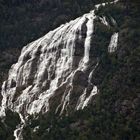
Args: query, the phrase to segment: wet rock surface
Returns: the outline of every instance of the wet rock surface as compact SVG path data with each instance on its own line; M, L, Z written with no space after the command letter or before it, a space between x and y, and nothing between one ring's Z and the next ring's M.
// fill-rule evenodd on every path
M42 112L43 113L48 112L50 109L60 113L67 112L78 109L82 109L90 103L92 99L98 92L98 83L93 81L94 77L94 73L98 68L100 64L99 55L94 56L94 47L93 43L97 37L95 38L96 19L100 17L95 15L94 10L70 22L65 24L50 32L41 38L29 44L23 48L20 56L18 62L11 67L9 74L8 80L3 83L2 92L3 99L2 100L1 110L1 114L5 115L4 114L5 109L8 108L16 112L20 113L24 116ZM114 33L111 38L111 33L108 41L109 49L113 48L113 51L117 49L118 33ZM106 19L100 18L100 22L108 29L108 25ZM107 46L105 46L107 52L108 50ZM111 53L110 50L108 53Z

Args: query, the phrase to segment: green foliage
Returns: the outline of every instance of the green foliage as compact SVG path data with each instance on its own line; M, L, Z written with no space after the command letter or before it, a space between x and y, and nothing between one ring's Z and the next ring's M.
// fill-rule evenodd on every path
M101 2L102 0L98 1L98 0L91 1L93 0L60 0L46 1L26 0L1 0L0 3L0 10L1 8L0 17L0 37L1 35L0 42L0 49L13 48L20 48L27 44L28 43L42 36L51 30L52 30L60 25L85 13L91 11L89 10L93 8L94 4Z
M14 130L15 130L17 125L20 123L20 119L18 114L13 112L10 110L6 110L6 116L3 121L1 118L0 123L0 140L14 140L15 139L13 135Z

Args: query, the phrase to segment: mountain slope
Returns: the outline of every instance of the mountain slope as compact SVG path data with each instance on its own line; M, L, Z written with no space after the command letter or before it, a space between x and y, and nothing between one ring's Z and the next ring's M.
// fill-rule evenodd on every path
M3 80L4 82L7 78L9 68L10 69L11 65L15 63L18 59L21 50L24 45L37 39L44 35L51 30L52 30L69 21L76 18L93 9L94 5L98 3L104 2L106 0L92 0L94 1L88 0L36 0L0 0L0 33L0 53L1 51L0 60L0 91ZM1 101L1 96L0 99Z
M105 18L95 16L94 11L91 11L90 13L83 16L66 24L61 26L53 31L50 32L43 37L32 43L23 48L21 55L17 63L13 65L9 73L8 80L4 82L2 89L3 100L2 101L2 111L4 111L7 107L13 110L25 115L34 113L45 112L49 110L49 100L58 94L61 98L62 106L60 100L56 108L60 104L61 111L63 114L63 110L67 104L72 104L72 107L75 103L69 103L71 94L77 94L77 97L81 95L86 97L86 94L90 94L89 99L85 97L81 97L79 100L79 105L77 105L77 109L85 107L92 96L97 93L97 88L92 81L92 75L99 64L100 58L100 54L94 52L94 44L96 41L94 38L94 34L96 34L96 19L100 23L107 27L106 37L103 38L107 45L104 49L110 53L114 52L117 48L118 37L118 33L113 34ZM112 39L109 46L110 37ZM53 101L53 103L57 103Z
M10 110L18 112L21 119L20 125L17 124L19 118L18 117L14 123L13 128L17 125L13 135L18 139L45 139L72 139L70 140L79 139L139 139L139 84L139 51L139 15L131 9L128 14L121 3L111 4L101 7L96 6L98 10L94 11L66 24L61 26L38 40L28 45L23 49L17 64L13 65L9 73L9 78L3 85L2 93L3 97L1 111L1 115L7 115L6 111L9 107ZM122 14L126 12L126 17Z

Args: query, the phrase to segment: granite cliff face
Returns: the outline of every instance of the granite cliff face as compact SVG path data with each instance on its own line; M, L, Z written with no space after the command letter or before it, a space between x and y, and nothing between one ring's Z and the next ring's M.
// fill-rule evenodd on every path
M2 90L2 102L0 112L1 117L5 115L5 110L9 109L19 114L21 121L21 123L14 132L14 135L17 140L22 138L21 132L26 120L27 120L29 115L41 113L45 113L51 111L60 115L63 114L67 114L72 111L76 110L83 109L89 104L96 98L96 94L99 94L98 84L94 81L94 73L100 66L100 57L96 53L97 46L95 46L97 37L96 32L96 25L97 21L102 25L108 30L110 29L110 24L108 22L106 17L100 17L95 15L95 9L89 13L82 16L70 22L65 24L50 32L41 38L31 43L24 47L19 58L18 62L12 66L9 72L8 80L3 83ZM117 48L118 38L118 33L112 32L109 37L108 43L104 45L104 50L109 54L115 52ZM101 6L99 5L95 5L96 10ZM105 7L105 3L101 4ZM113 25L114 24L114 20L112 20Z
M118 139L122 140L127 139L139 139L139 104L139 70L139 49L140 44L139 37L140 30L139 23L139 10L132 4L130 9L122 1L118 2L116 1L109 4L105 3L96 5L93 11L82 16L51 31L41 38L31 43L24 47L17 63L12 66L9 72L8 79L3 83L0 101L0 139L5 140L5 139L28 140L40 140L49 139L54 140L59 139L74 140L89 139L87 140L100 139Z
M94 47L93 42L95 42L95 21L98 20L102 24L109 28L110 24L106 21L106 17L100 17L96 16L94 10L89 13L66 24L61 26L53 31L51 31L43 37L31 43L24 47L19 58L18 62L11 67L9 74L8 80L3 83L2 90L2 96L3 96L1 108L1 115L4 115L5 109L8 108L20 114L25 117L31 114L50 111L50 109L55 110L55 112L61 114L70 110L75 110L82 109L89 104L92 99L99 91L97 85L92 82L94 72L100 64L100 58L94 55ZM107 46L105 46L108 53L112 53L117 49L118 33L114 33L110 39L110 43L107 48ZM101 5L97 5L96 8L97 8Z

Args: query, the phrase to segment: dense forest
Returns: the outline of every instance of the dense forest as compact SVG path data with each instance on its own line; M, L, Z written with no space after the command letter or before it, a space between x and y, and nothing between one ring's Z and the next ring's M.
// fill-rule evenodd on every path
M30 1L24 0L1 0L0 3L0 10L1 8L0 17L1 20L0 25L1 29L0 34L1 38L0 39L0 48L8 48L6 47L20 48L32 41L35 40L45 34L49 31L52 30L60 25L85 13L90 11L96 3L100 3L104 0L97 1L97 0L54 0L37 0L28 0Z
M99 67L96 72L93 81L95 83L100 87L100 93L96 98L91 105L84 109L79 111L70 113L69 116L55 116L53 111L47 114L36 116L30 116L26 126L24 128L23 135L25 140L104 140L140 140L140 84L140 70L139 66L140 62L140 2L137 0L123 0L113 6L109 4L105 7L100 7L96 14L101 16L112 17L118 22L116 26L111 25L111 31L118 31L120 36L119 41L118 50L113 54L108 55L104 48L105 40L103 41L99 38L97 38L98 42L95 43L100 47L96 53L101 56L101 62L104 67ZM0 49L2 52L0 58L0 75L2 80L6 77L7 73L6 73L12 63L16 61L20 51L21 47L43 35L62 24L83 14L93 8L95 4L103 2L103 0L57 0L53 1L25 0L21 1L17 0L0 0L0 6L1 10L0 15L1 22L0 23ZM13 133L12 133L19 121L19 117L17 114L7 110L7 116L0 124L0 140L14 140ZM96 32L101 38L105 38L105 34L106 30L103 25L99 24L97 20L97 27ZM7 60L8 57L12 60ZM17 53L15 56L15 50Z

